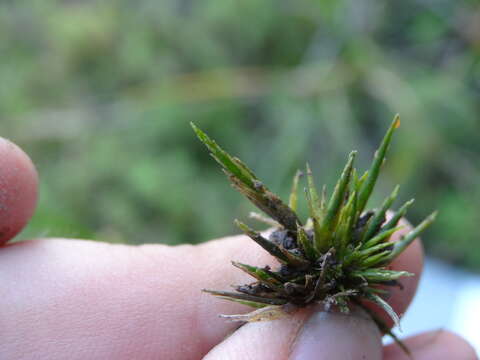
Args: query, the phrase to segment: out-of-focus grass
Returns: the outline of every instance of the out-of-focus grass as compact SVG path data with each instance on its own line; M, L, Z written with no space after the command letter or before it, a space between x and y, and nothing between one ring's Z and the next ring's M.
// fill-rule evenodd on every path
M429 251L452 261L480 270L480 245L476 228L480 221L479 107L480 65L480 6L473 0L429 2L418 0L385 3L363 0L311 1L245 0L241 1L207 0L200 2L172 0L108 1L46 1L38 2L5 1L0 4L0 101L2 134L16 141L30 152L42 176L40 209L23 236L58 236L89 237L106 241L137 243L147 242L194 243L233 232L232 218L245 218L251 206L232 190L194 136L187 122L194 121L231 151L246 161L271 188L286 196L292 174L308 160L319 179L331 187L350 149L360 150L360 162L366 165L377 143L394 113L402 114L403 123L387 163L377 200L398 183L403 184L400 201L414 194L417 201L410 216L414 223L436 207L441 212L438 221L425 237Z

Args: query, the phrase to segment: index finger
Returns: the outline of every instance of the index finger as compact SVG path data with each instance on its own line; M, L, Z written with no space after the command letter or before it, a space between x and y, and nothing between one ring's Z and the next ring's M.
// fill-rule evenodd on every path
M133 247L72 240L44 240L15 244L0 251L0 282L8 291L2 296L0 307L10 310L0 316L2 327L2 346L0 354L7 359L16 354L28 352L48 354L55 354L56 358L70 358L75 350L85 358L105 358L128 359L132 357L146 359L200 359L237 326L217 317L219 313L229 314L247 311L242 305L218 300L200 292L201 288L228 289L230 285L251 282L249 276L230 265L230 259L256 265L275 264L272 258L253 242L244 236L236 236L195 246L170 247L158 245L148 245ZM420 272L421 254L419 245L414 245L394 265L411 272ZM402 313L413 295L418 277L405 282L401 298L391 302L397 312Z

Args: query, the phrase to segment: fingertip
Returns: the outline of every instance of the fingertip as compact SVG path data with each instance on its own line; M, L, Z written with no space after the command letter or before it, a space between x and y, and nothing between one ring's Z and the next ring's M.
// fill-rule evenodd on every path
M366 314L358 310L347 315L336 312L317 311L312 313L312 309L305 309L283 319L274 321L246 324L213 349L205 358L209 360L223 359L280 360L327 360L361 359L380 360L382 355L381 336L376 326Z
M428 360L432 359L445 360L455 359L458 360L477 360L478 358L475 350L467 341L458 335L446 330L439 330L422 334L406 339L404 342L411 352L414 359L419 360ZM385 360L406 360L410 358L395 344L392 344L384 348L384 356Z
M38 174L31 160L25 152L19 147L7 139L0 138L0 245L3 245L19 233L29 221L33 214L36 207L38 195Z
M305 324L298 336L292 350L289 360L354 359L361 359L380 360L382 355L381 335L379 330L369 315L362 310L357 308L352 310L350 314L345 314L338 312L328 312L322 311L314 313Z
M279 320L264 322L248 323L239 328L228 337L209 351L204 360L218 360L222 359L239 360L247 359L254 360L286 360L290 351L290 347L295 340L295 336L299 331L303 324L306 316L304 312L299 312L295 314Z

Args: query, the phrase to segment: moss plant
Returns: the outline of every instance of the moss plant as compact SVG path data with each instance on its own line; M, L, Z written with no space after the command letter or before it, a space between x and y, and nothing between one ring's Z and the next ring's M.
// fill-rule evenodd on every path
M330 197L326 193L325 186L321 194L317 191L310 167L306 165L306 183L305 192L309 209L309 218L304 222L297 214L297 193L302 172L296 172L288 205L267 188L246 165L237 158L230 155L193 124L193 128L200 140L206 145L214 159L220 164L234 188L244 195L266 215L252 214L255 218L275 227L267 237L239 221L235 221L241 230L265 250L277 259L280 264L276 270L268 266L260 267L234 262L234 266L247 273L255 279L253 283L234 287L236 291L203 290L218 297L250 306L256 310L244 315L221 315L231 320L248 322L271 320L286 316L292 308L303 307L316 303L323 303L327 310L333 306L347 314L354 303L368 312L381 331L392 336L407 353L408 351L376 313L364 306L365 302L372 302L380 306L392 319L395 325L399 325L399 317L385 299L388 294L388 287L398 285L398 278L414 275L405 271L388 270L389 264L411 244L435 219L436 212L429 216L420 224L396 242L389 241L392 235L401 228L399 221L406 213L413 200L406 202L387 220L386 215L396 199L399 187L395 188L378 209L366 210L367 203L373 191L393 135L400 124L398 114L393 121L373 159L370 169L360 177L354 167L355 152L350 153L347 163Z

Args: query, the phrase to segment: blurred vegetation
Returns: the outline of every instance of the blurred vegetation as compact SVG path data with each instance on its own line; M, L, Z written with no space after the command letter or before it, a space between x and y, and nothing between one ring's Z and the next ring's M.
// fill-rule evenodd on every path
M2 135L16 141L30 153L42 176L40 209L22 237L41 236L85 237L114 242L194 243L236 232L231 222L234 217L245 219L251 206L230 188L187 124L192 120L251 166L270 188L286 197L294 171L309 160L318 180L331 186L351 149L358 149L364 168L393 115L400 112L403 122L381 181L377 201L397 183L403 184L399 203L413 195L418 200L409 216L415 223L436 207L440 212L438 223L424 236L430 252L453 262L480 270L480 243L476 228L480 221L480 123L479 119L480 61L480 4L475 0L439 1L413 0L386 2L363 0L203 0L75 1L2 1L0 2L0 103Z

